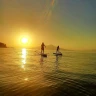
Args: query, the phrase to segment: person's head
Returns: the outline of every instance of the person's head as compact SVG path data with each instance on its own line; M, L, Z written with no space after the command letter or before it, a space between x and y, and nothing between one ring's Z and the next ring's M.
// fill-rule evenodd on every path
M41 43L44 44L44 42Z

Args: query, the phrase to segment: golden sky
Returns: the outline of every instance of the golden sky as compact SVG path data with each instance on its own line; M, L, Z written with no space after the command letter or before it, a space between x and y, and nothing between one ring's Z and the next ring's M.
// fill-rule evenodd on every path
M1 0L0 3L0 10L1 14L0 21L0 42L3 42L7 44L7 46L14 47L24 47L22 46L31 47L38 46L43 42L45 42L46 45L50 44L57 45L55 46L59 45L64 48L67 49L96 49L96 42L95 44L96 38L96 27L95 29L96 21L95 23L96 19L96 1L84 0L86 1L74 0L37 0ZM24 37L28 38L28 43L24 44L20 40Z

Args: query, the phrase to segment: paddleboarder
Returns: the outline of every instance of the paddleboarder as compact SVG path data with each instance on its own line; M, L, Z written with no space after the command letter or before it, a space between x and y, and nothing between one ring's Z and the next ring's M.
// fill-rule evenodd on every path
M41 47L41 54L44 54L44 47L46 47L44 43L45 42L42 42Z
M57 45L56 53L58 53L60 49L59 45L58 47Z

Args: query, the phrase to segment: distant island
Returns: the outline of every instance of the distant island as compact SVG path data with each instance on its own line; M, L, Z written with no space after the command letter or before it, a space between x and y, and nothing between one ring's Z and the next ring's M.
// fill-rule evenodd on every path
M1 42L0 43L0 48L7 48L6 44L5 44Z

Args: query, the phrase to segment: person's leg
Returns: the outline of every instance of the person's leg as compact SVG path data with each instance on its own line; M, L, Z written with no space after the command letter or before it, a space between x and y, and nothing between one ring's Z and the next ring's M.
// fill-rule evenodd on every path
M58 51L59 53L59 48Z
M58 49L57 48L56 53L58 53Z
M43 50L43 55L44 53L44 48Z
M42 53L42 48L41 50L41 55Z

